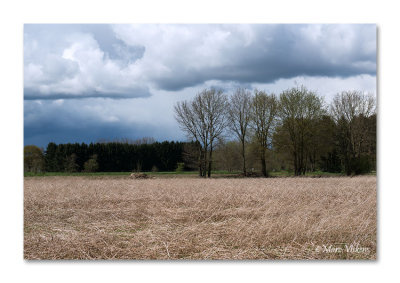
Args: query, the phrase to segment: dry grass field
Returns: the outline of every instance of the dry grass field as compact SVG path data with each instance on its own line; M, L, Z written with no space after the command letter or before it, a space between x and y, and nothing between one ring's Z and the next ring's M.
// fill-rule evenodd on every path
M376 259L376 176L364 176L351 178L344 177L326 178L259 178L237 179L233 178L201 179L160 178L144 180L107 177L100 178L86 177L27 177L24 181L24 259L31 259Z

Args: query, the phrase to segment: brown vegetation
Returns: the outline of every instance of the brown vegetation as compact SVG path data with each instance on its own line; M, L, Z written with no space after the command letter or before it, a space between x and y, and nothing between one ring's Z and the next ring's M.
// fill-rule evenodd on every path
M24 258L29 259L376 259L376 176L350 178L313 178L189 179L150 179L71 177L45 177L25 178L24 191ZM352 245L358 249L347 250Z
M129 175L131 176L130 177L134 179L147 179L150 177L147 174L143 173L133 173Z

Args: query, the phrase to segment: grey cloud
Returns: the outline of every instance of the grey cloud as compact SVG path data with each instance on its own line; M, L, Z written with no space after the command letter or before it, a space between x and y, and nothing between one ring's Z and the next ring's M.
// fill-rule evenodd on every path
M137 60L143 57L143 56L145 52L145 47L141 46L128 46L124 44L119 43L115 43L114 45L113 43L113 52L109 53L110 58L116 60L118 60L121 65L126 66L133 63Z
M126 99L133 98L131 97L138 98L149 97L151 94L148 88L141 88L129 89L125 91L115 92L111 91L103 92L93 90L79 93L78 94L74 94L66 92L53 92L49 93L49 94L37 91L35 88L24 88L24 100L46 100L69 99L73 99L98 98Z
M344 78L363 74L376 75L376 25L144 25L140 26L116 25L26 25L24 34L25 80L25 99L44 98L68 98L105 96L118 98L131 97L142 97L145 93L136 91L154 86L159 89L173 91L202 84L209 80L232 81L242 84L261 83L270 83L280 79L302 76L337 77Z
M156 85L160 88L175 91L190 86L200 84L208 80L236 81L242 83L270 83L279 79L300 76L338 77L343 78L364 74L376 75L376 25L351 25L338 32L334 30L337 25L323 25L319 34L315 41L311 41L304 32L300 33L301 27L306 29L307 25L279 25L271 26L255 26L256 39L248 46L231 48L229 39L221 52L228 63L221 66L205 67L201 70L185 66L171 64L167 66L173 70L166 76L155 78ZM233 43L236 37L240 37L232 31ZM369 50L365 50L365 45L373 46ZM196 56L190 59L196 62Z
M73 99L96 98L104 98L121 99L125 99L132 98L132 95L107 93L108 94L97 93L95 92L91 93L87 93L78 95L74 95L62 93L51 93L51 95L48 95L37 92L25 91L24 98L26 100L48 100L69 99ZM151 96L149 95L151 94L147 93L146 94L140 95L135 94L134 98L146 97Z
M106 139L110 140L118 138L127 138L134 139L149 136L161 141L166 140L183 140L184 136L177 127L175 132L172 132L163 125L157 126L147 124L146 122L130 122L115 120L105 120L100 110L107 105L108 101L104 99L101 104L97 99L95 109L88 110L87 106L95 104L94 99L88 98L84 99L79 99L79 103L73 100L65 100L62 105L58 105L52 101L25 101L24 106L24 145L33 144L44 147L50 142L62 143L87 142L85 143L95 142L101 139ZM102 105L98 110L100 113L96 112L96 107Z

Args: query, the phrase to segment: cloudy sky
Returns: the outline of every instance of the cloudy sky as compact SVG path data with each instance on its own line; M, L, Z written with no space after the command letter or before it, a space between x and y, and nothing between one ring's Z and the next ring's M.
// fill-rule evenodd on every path
M24 143L46 147L48 142L64 143L69 142L93 142L102 139L153 137L157 140L185 140L185 135L180 131L173 114L173 106L177 101L190 99L202 89L212 87L220 88L230 95L236 87L255 88L278 94L283 90L302 84L322 95L328 103L335 94L343 90L359 90L376 94L376 25L165 25L30 25L24 25Z

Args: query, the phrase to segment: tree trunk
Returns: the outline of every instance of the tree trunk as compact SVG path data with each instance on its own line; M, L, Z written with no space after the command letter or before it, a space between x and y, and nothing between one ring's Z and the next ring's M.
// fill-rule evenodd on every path
M199 152L198 164L199 170L199 176L201 177L203 176L202 163L202 150L200 147Z
M351 163L351 159L346 152L345 159L345 167L346 175L349 176L351 175L352 169Z
M297 155L296 150L293 154L294 166L294 173L296 177L298 174L297 159Z
M300 176L302 171L301 156L301 155L297 153L296 156L297 156L296 161L297 162L296 167L297 168L296 171L295 175L298 176Z
M245 177L246 175L246 167L245 152L245 142L246 141L242 140L242 149L243 165L243 171Z
M264 147L261 152L261 159L262 173L264 177L268 177L268 175L266 167L265 151Z
M303 171L304 167L304 155L303 148L302 145L300 151L299 166L299 170L300 174L298 175L301 175Z
M213 149L211 145L209 157L208 170L208 178L212 177L211 176L212 162L212 155Z
M207 154L208 152L207 147L204 151L203 162L203 177L204 177L208 176L206 175L207 173L207 164L208 158Z

